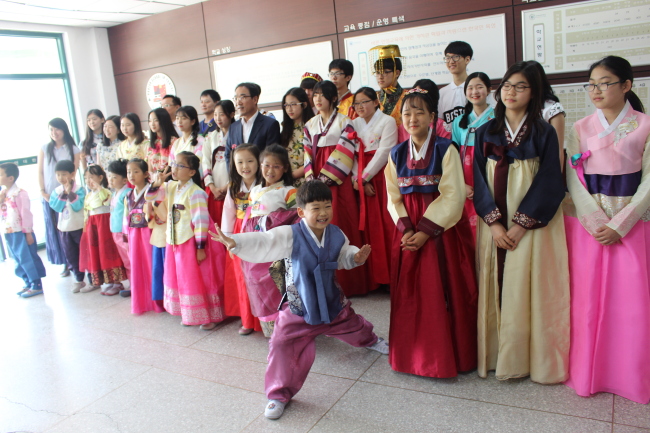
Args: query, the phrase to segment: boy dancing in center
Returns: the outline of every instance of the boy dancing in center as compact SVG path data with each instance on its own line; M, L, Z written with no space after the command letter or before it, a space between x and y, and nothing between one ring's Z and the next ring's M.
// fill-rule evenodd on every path
M287 403L302 387L315 358L315 338L319 335L334 337L356 347L364 347L388 355L388 343L373 332L373 325L361 316L355 313L334 276L337 269L350 269L364 264L370 253L370 245L365 245L360 249L349 244L348 239L338 227L330 224L333 216L331 189L319 180L312 180L302 185L297 192L298 215L303 219L298 223L290 226L281 226L265 232L236 234L227 238L215 223L216 233L210 232L213 240L223 243L232 253L249 262L270 262L285 258L288 265L286 275L286 291L269 345L268 365L265 380L265 391L269 400L264 415L270 419L279 419Z

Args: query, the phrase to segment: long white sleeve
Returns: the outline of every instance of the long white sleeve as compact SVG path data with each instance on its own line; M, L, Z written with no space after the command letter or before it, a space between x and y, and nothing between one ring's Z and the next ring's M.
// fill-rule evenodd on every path
M243 233L231 235L237 246L230 251L238 256L243 260L253 263L265 263L290 257L293 249L293 232L291 226L280 226L265 232Z

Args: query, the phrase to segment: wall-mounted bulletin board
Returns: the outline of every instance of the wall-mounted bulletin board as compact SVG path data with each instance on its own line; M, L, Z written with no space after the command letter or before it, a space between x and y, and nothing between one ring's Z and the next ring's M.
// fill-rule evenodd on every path
M483 71L493 78L501 78L507 69L507 51L505 13L481 17L447 22L345 38L345 57L355 65L355 73L349 87L355 89L364 86L377 87L376 81L372 75L374 66L370 64L368 52L370 48L380 45L395 44L399 45L401 53L406 59L403 72L400 79L402 87L411 87L417 79L428 78L441 85L451 82L451 75L448 71L443 60L445 47L452 41L461 40L468 42L474 50L474 57L468 68L468 72Z
M650 0L597 0L591 1L531 9L522 11L523 55L524 60L537 60L543 65L548 74L553 74L587 70L592 63L607 55L616 55L626 58L633 66L650 65Z
M587 83L587 79L582 83L576 83L556 85L552 86L561 103L565 110L566 115L565 120L565 137L567 137L574 123L579 120L589 115L593 114L596 110L590 99L588 92L584 89L583 85ZM650 77L635 78L633 85L633 90L639 97L646 108L650 107Z
M253 82L261 85L262 91L259 104L266 104L279 103L288 89L299 86L302 75L306 72L314 72L320 74L323 78L327 77L328 67L333 57L331 41L321 42L236 56L215 60L213 64L216 88L223 92L230 92L234 95L235 86L242 82ZM230 93L224 93L223 97L229 97Z

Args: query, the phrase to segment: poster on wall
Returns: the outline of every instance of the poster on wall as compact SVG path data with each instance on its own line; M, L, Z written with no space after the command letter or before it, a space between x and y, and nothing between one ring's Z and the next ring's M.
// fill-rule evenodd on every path
M151 109L159 108L163 97L168 94L175 95L176 91L174 84L170 77L163 73L155 73L148 81L146 87L146 95L147 101Z
M523 52L524 60L537 60L543 65L547 73L562 73L587 70L592 63L608 55L616 55L626 58L633 66L650 65L650 2L646 0L595 0L558 6L526 10L522 12Z
M262 91L259 104L280 103L283 96L289 89L300 85L302 75L306 72L314 72L326 79L329 64L333 58L333 54L331 41L316 43L267 51L258 53L242 55L220 59L214 61L214 69L216 88L224 98L234 95L236 85L242 82L254 82L261 86Z
M587 80L583 83L577 83L562 85L556 85L552 86L555 93L558 97L565 110L566 115L565 120L565 141L568 136L574 123L579 120L589 115L593 114L596 110L590 99L589 94L583 87ZM633 91L638 95L645 107L650 107L650 77L635 78L633 85Z
M411 87L417 80L425 78L433 80L437 85L449 84L452 78L443 59L445 47L451 42L459 40L468 42L472 46L474 53L473 59L467 68L468 72L483 71L492 79L501 78L507 69L507 59L505 13L482 17L455 21L345 38L345 57L354 64L355 73L350 84L351 89L368 86L378 89L369 58L368 51L375 46L394 44L399 45L401 53L405 58L404 70L399 81L403 88Z

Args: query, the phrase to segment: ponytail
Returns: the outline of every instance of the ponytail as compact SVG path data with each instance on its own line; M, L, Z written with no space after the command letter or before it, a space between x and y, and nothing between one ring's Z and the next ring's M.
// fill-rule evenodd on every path
M634 110L643 113L645 113L644 105L638 96L634 91L630 90L625 95L626 100L628 101Z

